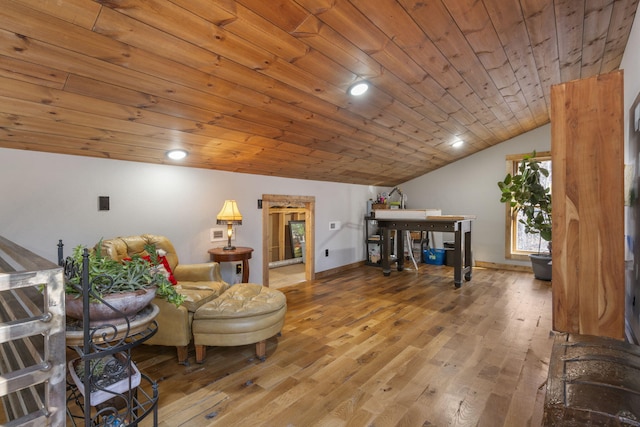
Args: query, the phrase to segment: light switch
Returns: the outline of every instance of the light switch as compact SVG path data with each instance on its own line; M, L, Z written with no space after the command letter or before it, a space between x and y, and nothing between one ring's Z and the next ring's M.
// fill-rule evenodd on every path
M98 204L99 206L99 211L109 211L110 209L110 205L109 196L99 196Z

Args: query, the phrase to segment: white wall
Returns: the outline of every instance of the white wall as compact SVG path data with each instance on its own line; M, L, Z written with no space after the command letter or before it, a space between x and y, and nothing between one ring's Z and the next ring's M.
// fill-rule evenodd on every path
M478 216L472 226L472 252L475 260L495 263L528 265L528 262L520 262L505 259L505 206L500 201L500 192L496 182L503 180L506 173L506 155L546 151L550 151L550 125L546 125L470 156L413 180L403 183L400 187L407 197L407 208L441 208L444 215L466 214Z
M637 193L640 186L639 171L640 159L636 159L629 153L637 150L631 149L631 144L636 143L631 141L629 135L630 130L633 125L629 115L630 109L640 91L640 48L640 22L636 15L620 68L624 70L625 151L625 163L631 166L634 171L633 187ZM638 252L637 245L640 240L637 215L640 210L640 206L637 200L631 207L625 207L625 234L631 237L635 243L635 255L633 249L627 251L626 259L632 267L627 269L625 288L626 311L625 316L635 338L630 340L637 343L640 338L640 310L634 302L640 295L640 281L633 272L639 269L640 261L637 256Z
M630 35L621 63L620 67L624 72L624 111L628 112L636 97L640 92L640 58L640 18L636 17ZM625 114L625 141L629 140L628 136L629 128L629 117Z
M236 199L243 217L243 224L237 227L236 245L253 247L255 251L250 262L250 281L262 283L262 211L257 208L257 201L264 194L316 196L316 251L315 268L317 272L364 260L363 225L367 199L374 197L378 189L366 186L281 178L181 167L35 152L0 148L0 235L52 261L57 261L57 241L63 239L66 255L77 245L93 246L99 239L147 233L167 235L174 244L182 263L208 261L207 249L224 244L210 242L209 229L216 226L215 218L225 199ZM111 210L98 211L98 196L109 196ZM342 230L329 231L329 221L342 221ZM225 280L231 280L231 266L225 265ZM325 249L330 249L329 257L324 256Z

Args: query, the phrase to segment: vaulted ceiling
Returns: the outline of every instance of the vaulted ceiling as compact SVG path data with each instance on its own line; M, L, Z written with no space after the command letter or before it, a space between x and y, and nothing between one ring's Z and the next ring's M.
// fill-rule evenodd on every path
M0 9L0 147L205 168L245 173L360 184L392 186L436 169L549 122L550 85L618 70L639 0L128 0L3 0ZM366 79L372 87L359 99L346 94L349 85ZM174 148L185 148L190 155L179 163L166 159L165 152ZM457 139L465 142L459 149L451 145Z

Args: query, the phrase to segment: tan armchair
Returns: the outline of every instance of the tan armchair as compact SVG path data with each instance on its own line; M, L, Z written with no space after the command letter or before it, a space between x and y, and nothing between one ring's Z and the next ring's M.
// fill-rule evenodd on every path
M118 261L136 254L145 255L145 245L152 244L166 252L166 257L175 278L178 282L177 287L178 292L186 297L184 302L179 308L161 298L155 298L153 302L159 307L160 312L156 319L158 326L158 332L145 343L155 345L176 346L178 362L182 364L186 363L188 359L188 346L192 338L192 322L195 311L201 306L215 299L230 286L222 280L218 263L211 262L187 265L180 265L175 249L172 244L165 236L145 234L138 236L120 237L102 241L102 254Z

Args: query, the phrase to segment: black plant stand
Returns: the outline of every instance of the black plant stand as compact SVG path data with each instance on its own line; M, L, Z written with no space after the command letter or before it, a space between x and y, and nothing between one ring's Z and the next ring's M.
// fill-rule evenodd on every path
M73 325L69 324L67 344L77 352L87 374L83 377L84 395L73 380L67 380L67 414L71 425L88 427L99 426L114 427L135 426L152 413L153 419L153 426L157 426L157 414L158 390L157 383L144 374L140 373L140 385L132 386L129 374L129 385L125 391L119 393L109 391L98 383L91 370L91 362L117 354L124 362L119 368L129 373L133 371L131 356L131 350L151 338L157 331L157 324L154 318L158 308L152 304L136 315L137 319L124 316L111 324L90 327L89 322L79 322L74 332ZM83 260L82 295L85 312L84 319L89 319L89 300L102 300L91 291L88 275L88 253L85 249ZM90 390L100 390L113 395L97 405L92 403ZM73 269L77 268L69 258L63 264L60 243L59 258L65 269L65 275L69 275ZM81 342L78 338L79 327L82 331ZM143 316L152 316L146 322Z

